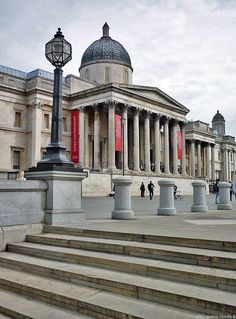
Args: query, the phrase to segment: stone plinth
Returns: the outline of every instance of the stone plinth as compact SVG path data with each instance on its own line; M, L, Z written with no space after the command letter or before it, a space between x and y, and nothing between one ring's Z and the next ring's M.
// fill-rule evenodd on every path
M206 204L206 182L204 181L199 180L197 181L192 182L193 190L193 204L191 207L191 211L194 212L204 212L208 211L208 208Z
M121 176L112 180L115 186L114 206L114 210L112 212L112 218L115 219L133 219L134 217L134 212L132 211L131 204L131 189L132 179L129 177L125 176Z
M19 225L25 225L39 223L44 223L44 210L46 206L46 193L48 187L46 183L42 181L14 180L4 180L0 182L0 227L4 226Z
M60 168L56 167L49 170L41 171L36 169L31 171L27 173L27 179L33 179L42 180L46 181L48 185L46 206L45 215L45 223L50 225L59 224L72 224L79 223L85 219L85 212L81 208L81 188L82 180L88 175L81 170L79 172L77 169L71 168L66 169L62 167Z
M161 180L158 183L160 187L160 204L158 209L157 212L158 215L172 215L176 214L176 209L174 206L174 196L173 187L175 184L174 180L169 179L163 180L165 179Z
M232 208L232 204L230 202L230 183L224 182L220 182L218 183L219 191L219 204L217 204L217 209L220 210L231 210Z

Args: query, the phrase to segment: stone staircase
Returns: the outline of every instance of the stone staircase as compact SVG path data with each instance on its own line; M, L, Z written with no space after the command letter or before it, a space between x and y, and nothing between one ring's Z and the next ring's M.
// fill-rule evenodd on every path
M215 318L236 318L236 242L219 241L123 233L50 226L45 226L43 235L28 235L25 242L16 244L8 244L7 251L0 253L0 318L21 318L50 319L91 318L106 319L110 318L127 319L195 319L204 319L211 315Z

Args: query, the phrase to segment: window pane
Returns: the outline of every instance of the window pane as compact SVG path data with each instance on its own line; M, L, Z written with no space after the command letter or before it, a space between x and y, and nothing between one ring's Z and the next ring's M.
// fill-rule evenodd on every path
M13 126L17 127L21 127L21 113L19 112L15 112L15 125Z
M20 169L20 151L13 151L13 169Z

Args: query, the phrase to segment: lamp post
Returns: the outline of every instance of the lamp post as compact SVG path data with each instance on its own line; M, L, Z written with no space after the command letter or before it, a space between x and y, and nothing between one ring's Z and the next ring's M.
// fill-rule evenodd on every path
M125 120L124 116L122 116L122 174L124 177L124 128L126 124L126 118Z
M44 159L38 162L37 167L42 168L57 166L70 167L74 167L73 163L67 159L66 154L66 148L62 141L62 81L63 77L62 76L63 72L62 67L72 59L72 48L70 43L65 40L60 28L59 28L53 39L48 42L45 46L45 54L46 58L50 61L52 65L56 67L54 71L54 80L53 101L52 112L51 135L51 141L47 148L46 157L45 155Z

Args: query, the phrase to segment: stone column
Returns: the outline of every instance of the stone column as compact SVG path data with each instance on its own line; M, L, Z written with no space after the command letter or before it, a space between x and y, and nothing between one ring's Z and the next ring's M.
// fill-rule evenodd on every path
M212 180L216 180L215 171L215 145L213 144L211 144L211 178Z
M139 110L136 109L134 112L133 119L133 151L134 169L135 171L139 171L140 170L139 161Z
M95 170L99 170L100 168L100 117L99 110L97 106L94 106L94 160L93 167Z
M191 211L194 212L203 212L208 211L208 208L206 204L206 182L204 181L199 180L197 181L192 182L193 190L193 204L191 207Z
M127 171L128 169L128 123L127 108L129 108L125 105L122 110L122 120L125 122L121 125L123 125L123 129L124 139L123 137L124 145L123 149L124 151L124 161L123 166L124 164L124 170Z
M32 147L31 160L31 166L36 166L37 162L41 160L41 140L42 120L42 105L39 103L33 103L32 105L31 103L32 111L32 138L31 142Z
M223 151L223 181L226 181L224 182L228 181L228 150L225 148Z
M160 116L157 114L156 113L154 120L154 130L155 148L155 172L159 174L160 172Z
M174 198L173 187L175 184L174 180L168 179L167 180L163 179L163 180L158 181L158 183L160 187L160 204L158 209L157 212L158 215L172 215L176 214L176 209L174 206Z
M121 177L113 179L112 182L114 183L115 187L114 205L114 209L112 212L112 218L115 219L133 219L134 217L134 212L132 211L131 204L131 190L132 178L127 176L121 176Z
M115 163L115 106L114 102L110 101L112 102L108 102L108 169L111 170L116 168Z
M219 204L217 204L217 209L220 210L231 210L232 208L232 204L230 202L230 183L224 182L220 182L218 183L219 191Z
M199 141L197 141L197 175L199 178L202 174L201 173L201 142Z
M145 138L144 147L144 151L145 167L145 171L150 172L151 168L150 170L150 113L148 112L146 112L144 116L144 134Z
M191 140L191 176L195 177L195 141L193 140Z
M209 179L210 177L210 145L211 144L207 143L206 150L206 175Z
M228 154L228 179L227 180L228 182L231 181L231 152L229 149Z
M169 119L167 118L165 118L164 123L164 171L167 175L168 174L170 173L169 166Z
M173 160L173 173L174 175L178 175L178 162L177 145L177 123L174 119L172 129L172 146L173 154L172 152Z
M88 135L89 131L88 124L88 116L89 118L88 112L84 110L84 165L87 169L89 166L89 139Z
M81 107L79 110L80 114L79 112L79 160L81 167L84 167L85 159L84 148L85 142L84 144L85 139L84 130L84 108Z
M186 154L185 137L185 124L183 123L181 123L181 130L182 146L182 161L181 165L182 171L182 175L186 175Z
M235 150L233 150L233 163L234 177L236 173L235 170L236 172L236 164L235 153L236 155Z

